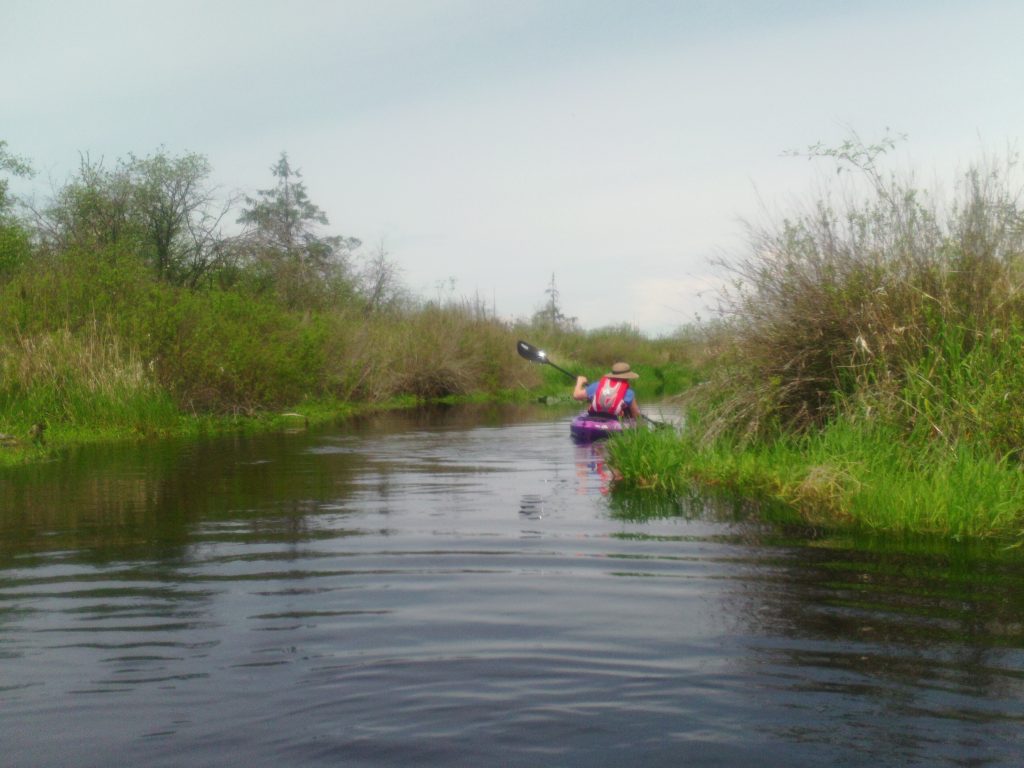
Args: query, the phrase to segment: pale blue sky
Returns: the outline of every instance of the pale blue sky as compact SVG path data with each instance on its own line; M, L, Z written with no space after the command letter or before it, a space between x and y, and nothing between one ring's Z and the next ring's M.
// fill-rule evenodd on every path
M383 241L411 289L431 297L454 279L455 295L480 296L505 316L528 316L539 306L554 272L565 310L589 327L626 322L653 333L669 331L700 313L716 280L712 257L742 251L741 219L763 217L762 206L781 211L809 195L822 169L782 152L842 140L851 127L870 140L889 127L909 136L897 159L927 176L950 182L955 169L1018 140L1024 121L1024 3L990 0L883 2L659 2L446 0L353 2L181 1L175 3L2 0L0 138L37 167L39 195L74 171L80 152L111 160L158 149L199 152L210 159L218 185L249 192L272 185L268 169L283 149L303 172L310 195L330 216L333 232L361 238L367 250Z

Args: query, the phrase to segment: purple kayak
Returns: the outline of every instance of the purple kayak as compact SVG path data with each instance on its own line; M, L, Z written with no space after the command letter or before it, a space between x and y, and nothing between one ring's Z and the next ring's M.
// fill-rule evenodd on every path
M613 417L606 417L598 415L592 415L585 412L575 416L570 425L570 432L574 440L581 442L587 442L605 438L612 434L622 431L624 427L633 425L631 421L625 422Z

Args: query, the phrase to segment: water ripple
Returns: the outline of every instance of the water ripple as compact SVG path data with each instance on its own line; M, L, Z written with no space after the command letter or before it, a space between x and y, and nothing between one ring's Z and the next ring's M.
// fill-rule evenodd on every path
M790 538L733 512L676 500L629 502L611 493L599 447L574 446L559 415L531 410L526 423L483 427L459 421L457 410L404 429L394 414L327 431L113 451L78 468L55 466L29 472L0 487L0 705L0 737L7 765L204 765L228 762L257 766L382 765L838 765L1017 765L1024 748L1024 569L1021 558L957 549L933 550Z

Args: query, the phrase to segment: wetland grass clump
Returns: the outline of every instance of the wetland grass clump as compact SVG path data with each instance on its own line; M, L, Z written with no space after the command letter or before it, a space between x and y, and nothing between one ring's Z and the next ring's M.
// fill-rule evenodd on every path
M95 321L75 331L66 326L47 333L29 335L18 333L0 341L0 411L16 433L31 429L33 424L44 424L51 435L90 429L106 433L137 432L144 434L174 427L177 421L177 411L172 400L159 388L136 350L128 347L109 329Z
M865 432L862 426L836 423L813 433L777 437L773 440L741 441L723 436L707 443L692 435L638 431L618 436L609 444L609 463L624 476L623 486L647 489L676 498L699 492L745 499L770 510L766 516L778 522L805 525L819 529L856 528L867 532L934 535L942 537L1019 539L1022 534L1021 514L1024 495L1024 473L1014 460L998 457L980 446L961 443L953 451L938 444L921 448L890 428Z
M333 341L339 348L327 364L340 395L348 399L379 401L402 396L431 399L469 396L475 394L496 395L535 388L541 380L539 372L523 364L515 353L515 335L507 324L493 317L472 302L453 301L444 303L430 302L401 312L375 316L368 321L347 323L334 334Z
M800 432L824 424L840 413L857 406L911 428L924 420L939 428L956 426L972 412L974 389L987 384L988 373L1016 366L1017 355L1010 356L1024 323L1024 295L1020 290L1024 269L1024 227L1017 194L1009 185L1006 172L972 170L964 177L956 199L943 216L929 196L908 184L870 174L873 197L866 202L823 200L778 226L751 231L751 254L734 265L736 288L723 296L727 350L714 391L716 417L709 429L757 437L779 432ZM1020 442L1018 432L994 437L1008 445Z
M850 144L834 156L861 170L868 194L828 196L778 224L751 229L749 254L733 265L734 287L722 296L721 355L711 366L709 380L691 391L687 435L665 455L675 468L675 481L665 481L669 467L636 466L629 443L620 444L615 457L635 483L720 485L780 502L814 525L855 526L887 531L920 531L958 537L1024 536L1024 222L1015 163L972 168L962 176L951 202L943 206L925 191L876 170L881 148Z

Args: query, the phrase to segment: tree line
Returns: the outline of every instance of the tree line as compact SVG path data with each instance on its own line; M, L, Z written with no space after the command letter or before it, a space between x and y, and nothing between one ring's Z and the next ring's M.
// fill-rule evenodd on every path
M301 174L284 151L270 169L274 185L253 194L220 198L211 180L212 166L202 154L188 152L176 156L162 149L143 157L130 154L111 165L83 154L76 172L41 205L19 200L10 192L10 177L31 177L31 163L7 150L6 142L0 141L0 281L29 264L71 253L80 254L114 249L134 255L160 282L189 289L234 288L276 296L287 308L319 308L338 301L362 301L370 311L384 308L403 299L397 268L382 247L366 258L355 258L361 243L357 238L327 233L328 217L310 198Z
M558 338L563 347L591 348L560 309L553 277L547 306L529 326L500 319L481 299L417 298L402 286L399 269L382 245L366 253L359 239L332 232L327 214L312 200L300 172L284 151L270 168L271 184L250 194L221 195L212 182L210 161L198 153L173 154L163 149L109 163L83 155L76 170L42 202L17 198L13 182L32 175L32 165L0 143L0 432L25 436L31 424L46 424L53 442L100 434L129 435L175 432L183 417L253 415L301 405L329 411L344 403L480 394L520 395L541 384L542 373L514 355L515 339L524 335L536 340ZM635 347L634 334L622 337L624 346Z
M284 151L270 169L272 184L251 193L222 197L212 182L210 161L197 153L172 154L163 149L142 157L131 154L111 164L83 155L76 171L42 203L16 198L12 182L32 174L31 164L0 143L0 432L26 437L32 424L45 424L52 443L102 435L126 436L174 433L193 417L251 415L298 408L331 413L350 403L485 394L520 398L544 383L542 370L525 364L514 352L517 338L529 338L581 363L598 354L601 365L621 357L667 361L668 351L647 344L633 328L581 331L562 310L553 275L545 306L527 321L502 321L484 301L446 296L419 299L403 287L398 268L381 245L366 254L358 238L332 233L327 215L311 198L301 174Z

